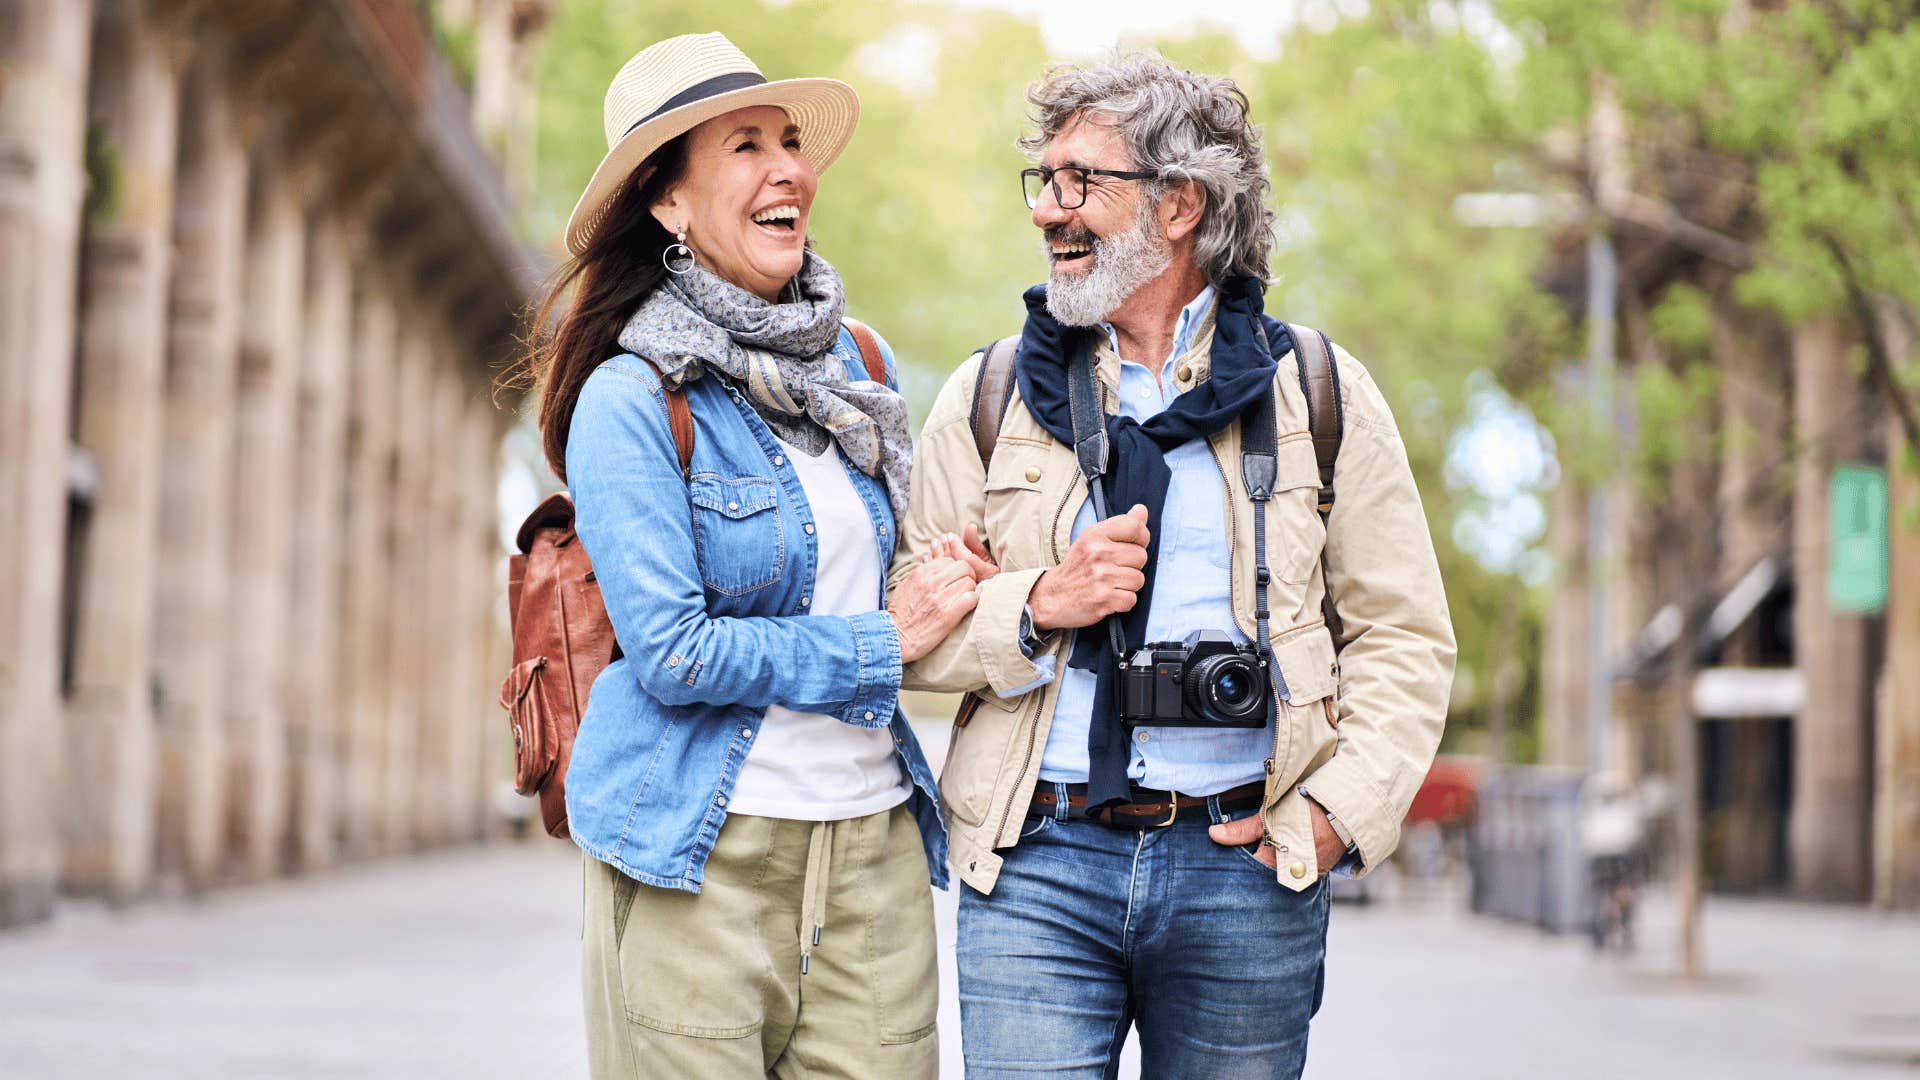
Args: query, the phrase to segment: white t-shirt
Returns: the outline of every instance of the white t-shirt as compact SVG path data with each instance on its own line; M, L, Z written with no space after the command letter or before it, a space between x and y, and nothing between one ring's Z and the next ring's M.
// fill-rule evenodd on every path
M807 821L841 820L876 813L904 802L912 792L887 728L859 728L822 713L798 712L775 704L767 709L760 732L743 763L729 805L729 812ZM879 610L883 568L879 546L867 511L836 448L831 445L816 459L780 440L780 447L796 472L812 512L819 560L809 613L844 616Z

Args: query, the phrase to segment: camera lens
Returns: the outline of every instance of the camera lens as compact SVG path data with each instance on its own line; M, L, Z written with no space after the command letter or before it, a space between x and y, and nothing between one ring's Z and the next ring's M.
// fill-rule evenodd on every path
M1188 678L1188 691L1191 702L1195 697L1203 715L1220 722L1244 722L1260 714L1264 708L1260 687L1261 679L1256 665L1244 655L1230 653L1207 657L1193 666Z

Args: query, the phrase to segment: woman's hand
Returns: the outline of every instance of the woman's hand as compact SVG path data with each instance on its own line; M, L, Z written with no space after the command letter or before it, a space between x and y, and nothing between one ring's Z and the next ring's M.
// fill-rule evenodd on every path
M964 536L946 533L935 539L930 549L924 557L929 561L936 559L952 559L966 564L976 582L984 581L999 573L999 567L989 554L976 525L970 523L965 526Z
M910 663L923 657L942 641L974 607L977 601L977 586L970 566L956 559L937 558L914 568L891 592L887 608L898 633L902 662Z

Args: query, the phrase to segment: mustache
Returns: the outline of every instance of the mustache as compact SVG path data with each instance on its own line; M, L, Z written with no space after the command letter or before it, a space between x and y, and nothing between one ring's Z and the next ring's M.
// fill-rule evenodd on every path
M1076 229L1060 226L1043 229L1043 239L1047 245L1072 243L1092 245L1102 239L1084 227Z

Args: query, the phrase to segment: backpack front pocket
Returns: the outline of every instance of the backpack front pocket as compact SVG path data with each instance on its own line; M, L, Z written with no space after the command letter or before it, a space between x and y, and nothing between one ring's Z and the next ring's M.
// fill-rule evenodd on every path
M753 477L729 479L710 474L695 474L689 481L695 547L703 584L714 592L738 597L777 581L784 563L784 538L774 482L770 479Z

